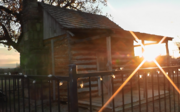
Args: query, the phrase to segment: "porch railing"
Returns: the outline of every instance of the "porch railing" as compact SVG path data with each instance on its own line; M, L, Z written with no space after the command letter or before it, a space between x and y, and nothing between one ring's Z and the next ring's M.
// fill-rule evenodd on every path
M129 70L107 71L103 72L83 73L78 73L76 65L70 65L69 70L69 77L57 76L38 76L18 74L14 75L8 73L0 75L0 89L1 87L0 96L0 110L3 112L29 112L33 111L38 112L40 111L45 112L82 112L87 111L91 112L98 111L115 92L122 84L133 71L134 70ZM143 111L150 112L180 112L180 102L178 93L163 74L158 68L154 67L155 68L143 68L138 70L138 71L120 92L113 99L103 110L105 112L139 112ZM170 67L163 67L164 70L179 89L180 73L180 66L172 66Z

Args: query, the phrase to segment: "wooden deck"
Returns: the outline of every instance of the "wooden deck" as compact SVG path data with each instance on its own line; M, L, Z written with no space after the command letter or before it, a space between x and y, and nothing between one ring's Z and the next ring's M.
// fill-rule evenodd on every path
M123 109L123 104L122 93L120 92L115 98L115 111L119 111ZM99 97L93 97L92 100L92 106L93 110L99 110L102 105L102 99L99 95ZM130 91L125 94L124 95L124 109L132 108L131 107L131 91ZM157 91L159 90L154 90L154 100L158 100L160 96L160 98L162 98L168 96L168 90L167 92L166 90L164 95L164 90L160 90L160 92ZM133 90L133 96L132 94L133 102L133 107L139 105L139 94L138 90ZM78 101L79 105L79 106L87 108L89 108L90 102L89 103L89 98L81 100ZM147 97L148 99L147 103L148 102L154 101L153 100L153 94L151 89L148 89ZM143 90L141 87L140 97L141 95L141 105L145 103L146 103L146 97L143 95L145 95ZM104 95L104 103L109 99L108 95ZM112 106L110 106L110 104L105 108L108 110L112 110Z

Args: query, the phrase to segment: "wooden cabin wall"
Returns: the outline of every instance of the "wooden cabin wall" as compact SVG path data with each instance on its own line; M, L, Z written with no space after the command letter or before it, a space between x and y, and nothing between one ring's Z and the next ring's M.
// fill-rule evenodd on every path
M108 70L107 63L107 42L106 38L100 38L98 39L89 41L76 44L73 44L71 47L72 58L71 63L76 64L78 67L78 73L82 73L100 71L106 71ZM112 64L113 69L116 69L126 65L130 66L131 63L128 63L132 58L134 55L133 40L128 40L117 38L113 38L112 36L111 40L111 44L112 60ZM78 84L79 85L83 82L84 86L85 87L81 88L80 89L80 85L78 89L79 98L86 98L88 95L88 86L88 79L79 79ZM97 90L101 88L97 87L100 85L101 87L99 77L93 77L92 80L92 85L93 89L92 90L93 96L97 96L101 94L99 90ZM107 91L108 90L104 90L105 94ZM116 84L119 85L119 82ZM108 88L103 88L106 89Z
M71 45L71 56L72 54L71 62L72 64L76 64L78 68L78 73L95 72L99 69L97 63L99 56L99 54L104 56L105 58L107 54L106 53L106 42L105 38L101 38L103 39L98 39L85 42L82 42L74 44ZM107 63L107 60L103 60L106 61Z
M66 34L66 32L60 24L52 17L44 10L43 11L43 28L44 32L43 33L43 37L44 39L48 39L61 35Z
M77 68L78 73L82 73L93 72L99 71L106 70L107 67L106 66L107 61L106 56L107 56L106 49L106 38L99 38L101 39L97 39L85 42L82 42L74 44L71 45L71 63L76 64L78 69ZM82 79L78 79L78 95L80 99L86 98L89 97L89 79L87 78L80 78ZM99 77L91 77L91 87L92 91L91 92L92 96L97 96L99 95L98 84L100 81ZM99 64L97 63L99 59L101 59L101 63ZM82 89L80 86L83 82L84 86Z
M69 66L68 68L69 62L69 53L68 38L67 40L66 35L62 36L60 36L55 38L53 43L54 45L53 44L54 56L54 71L55 75L64 76L68 76L69 74ZM45 59L50 61L49 62L47 65L45 65L48 72L48 74L52 74L53 73L52 70L52 53L51 44L51 40L46 40L45 45L47 50L49 51L48 56L43 56L48 58Z
M133 57L134 59L134 53L133 40L129 39L117 38L112 38L111 41L111 45L112 61L112 68L115 70L119 70L121 68L130 68L134 66L133 63L134 65Z
M69 43L68 38L65 38L61 40L56 40L54 43L54 59L55 65L54 63L55 67L54 65L55 69L54 67L55 73L55 75L68 76L69 76L69 66L68 68L69 64L69 45L68 45Z

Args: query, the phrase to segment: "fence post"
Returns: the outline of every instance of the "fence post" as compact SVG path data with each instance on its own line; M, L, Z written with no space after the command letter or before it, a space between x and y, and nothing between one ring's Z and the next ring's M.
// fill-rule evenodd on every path
M69 83L69 95L70 103L69 101L70 105L70 112L78 112L78 98L77 89L77 85L76 70L76 65L74 64L70 64L69 67L69 80L70 78Z

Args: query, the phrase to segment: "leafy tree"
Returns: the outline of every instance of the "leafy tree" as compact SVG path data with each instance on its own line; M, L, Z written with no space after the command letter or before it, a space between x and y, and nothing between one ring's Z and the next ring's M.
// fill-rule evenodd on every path
M3 45L8 47L8 50L10 50L13 48L20 52L20 49L19 44L23 36L22 26L23 26L22 22L23 6L23 2L27 1L29 0L0 0L0 44L4 44ZM58 7L71 9L81 11L92 13L97 13L101 14L102 13L101 11L100 4L104 6L106 6L107 1L105 0L37 0L37 2L44 2L44 3L53 5Z

